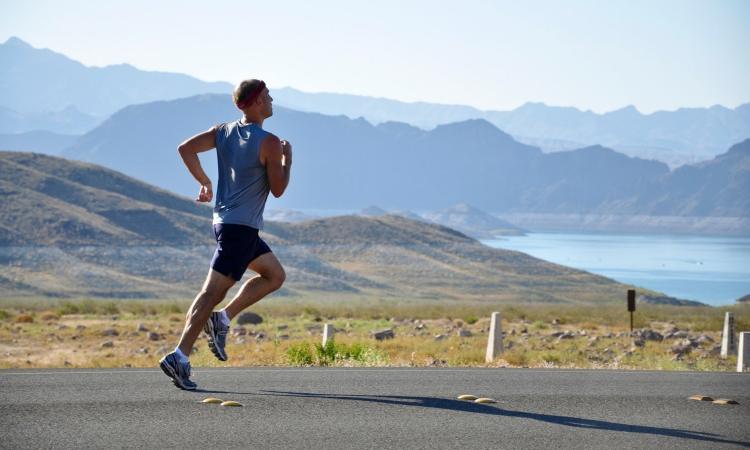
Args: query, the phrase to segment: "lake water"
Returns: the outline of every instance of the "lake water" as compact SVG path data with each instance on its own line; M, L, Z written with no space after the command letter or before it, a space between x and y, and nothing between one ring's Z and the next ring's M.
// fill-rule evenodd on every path
M750 238L741 238L682 236L589 234L531 233L525 236L512 236L481 242L493 247L520 251L545 260L603 275L621 282L649 288L677 298L695 300L714 305L734 303L736 299L750 293Z

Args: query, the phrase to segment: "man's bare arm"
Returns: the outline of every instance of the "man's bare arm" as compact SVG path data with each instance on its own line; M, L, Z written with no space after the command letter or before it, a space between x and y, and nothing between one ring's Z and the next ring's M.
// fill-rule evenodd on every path
M210 129L202 133L196 135L188 139L178 146L178 151L183 161L191 173L201 186L199 194L196 200L200 202L211 202L213 195L211 181L201 166L200 160L197 154L201 152L207 151L215 147L216 125Z
M275 135L270 135L265 139L261 145L261 163L265 165L271 192L277 198L283 194L289 184L292 161L292 146L288 141L280 140Z

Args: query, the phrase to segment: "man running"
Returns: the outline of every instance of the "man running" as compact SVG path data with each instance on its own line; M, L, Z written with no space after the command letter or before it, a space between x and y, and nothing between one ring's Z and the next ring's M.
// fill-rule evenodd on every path
M227 361L225 347L230 321L240 312L282 286L285 279L284 269L258 233L263 226L263 212L269 191L276 197L280 197L288 186L292 161L292 145L261 128L265 119L272 116L272 98L263 81L253 79L243 81L234 89L233 98L236 105L243 113L243 117L233 122L218 125L183 142L178 149L187 168L200 185L197 202L210 202L213 197L212 183L204 171L197 154L216 147L218 163L218 185L213 217L213 227L217 244L205 283L187 312L186 324L176 350L160 359L160 367L176 386L183 389L194 390L198 386L190 379L191 369L188 357L202 328L208 334L209 348L220 361ZM241 279L247 267L259 274L244 283L234 298L221 311L213 311L214 307L222 301L231 287Z

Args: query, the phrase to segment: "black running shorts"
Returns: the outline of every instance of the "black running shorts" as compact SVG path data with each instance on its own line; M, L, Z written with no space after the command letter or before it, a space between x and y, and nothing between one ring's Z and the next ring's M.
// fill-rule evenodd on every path
M213 227L217 244L211 263L211 268L226 276L230 276L237 281L241 279L249 264L258 257L271 251L268 245L260 238L258 229L244 225L234 224L214 224Z

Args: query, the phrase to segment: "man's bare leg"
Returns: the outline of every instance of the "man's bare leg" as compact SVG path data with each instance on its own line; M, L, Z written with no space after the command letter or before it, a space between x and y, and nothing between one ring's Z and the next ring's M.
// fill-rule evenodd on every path
M204 325L209 318L215 306L223 300L227 292L234 284L235 280L212 269L210 269L204 285L192 304L187 313L186 322L178 347L183 354L189 356L195 342L203 329Z
M257 302L272 292L278 290L284 282L286 277L284 270L280 263L273 253L268 252L258 257L250 263L248 267L259 275L245 282L237 294L224 309L230 321L243 310L248 307Z

